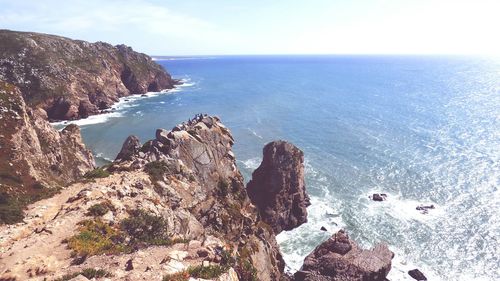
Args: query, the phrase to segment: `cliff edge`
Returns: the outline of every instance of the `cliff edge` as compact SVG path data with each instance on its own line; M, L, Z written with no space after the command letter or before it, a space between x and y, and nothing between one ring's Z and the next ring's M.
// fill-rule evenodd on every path
M130 47L123 45L113 46L103 42L91 43L79 40L74 40L58 36L28 32L19 32L7 30L0 30L0 79L14 85L19 88L28 106L45 110L49 120L69 120L83 118L96 114L108 108L121 97L136 94L143 94L149 91L157 91L173 88L178 81L174 80L165 70L148 56L134 51Z

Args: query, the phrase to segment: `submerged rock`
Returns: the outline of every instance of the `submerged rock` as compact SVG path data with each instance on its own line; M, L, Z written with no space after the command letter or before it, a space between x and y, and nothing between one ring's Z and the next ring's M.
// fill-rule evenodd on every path
M425 275L418 269L414 269L409 271L408 270L408 274L413 278L419 281L426 281L427 279Z
M370 198L374 201L385 201L387 198L387 194L383 193L374 193Z
M360 249L358 245L350 239L345 231L341 230L317 247L314 251L305 258L302 268L294 275L295 281L325 281L330 280L369 281L384 281L391 268L391 261L394 255L385 244L376 245L373 249L369 250Z
M252 202L258 209L263 221L269 224L277 235L283 230L290 230L306 222L307 222L307 208L310 204L309 198L307 194L304 179L304 157L303 152L291 143L284 141L274 141L266 145L263 150L263 160L260 166L253 172L251 181L247 184L247 191Z

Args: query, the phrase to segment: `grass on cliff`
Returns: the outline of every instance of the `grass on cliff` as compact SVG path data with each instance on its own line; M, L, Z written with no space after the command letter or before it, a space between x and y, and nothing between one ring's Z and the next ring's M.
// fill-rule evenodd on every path
M163 180L164 175L169 171L169 168L167 163L160 161L152 161L154 162L150 162L145 165L144 171L149 174L151 181L155 182Z
M35 182L32 187L27 194L12 195L5 192L0 191L0 224L11 224L23 221L24 215L24 210L26 206L32 203L43 199L52 197L59 192L60 188L50 188L38 182Z
M107 277L113 277L113 275L109 272L103 269L100 269L88 268L79 272L71 273L72 274L67 274L61 277L54 280L55 281L67 281L71 280L79 275L83 275L84 276L88 279L98 278Z
M229 266L213 265L204 266L199 264L198 266L194 266L190 267L186 270L175 274L166 275L163 277L163 281L186 281L190 279L190 278L213 279L217 278L229 270Z
M115 207L113 205L110 201L106 200L106 201L92 205L89 209L87 214L95 217L99 217L104 215L110 211L115 211Z
M88 179L103 178L110 176L110 174L106 169L106 167L100 167L88 172L84 175L84 178Z
M136 249L153 245L164 245L166 246L178 243L185 243L189 240L181 239L172 239L167 230L167 225L166 220L162 217L151 214L143 210L134 210L130 212L130 217L123 220L117 225L112 226L98 219L90 220L85 220L79 223L78 234L65 240L69 248L73 250L73 255L79 257L86 257L94 255L129 253ZM105 212L99 207L97 207L99 213Z

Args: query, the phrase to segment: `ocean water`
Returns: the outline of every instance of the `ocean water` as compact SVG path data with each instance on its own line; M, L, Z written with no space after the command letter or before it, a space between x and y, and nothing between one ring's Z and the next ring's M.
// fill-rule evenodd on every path
M262 159L262 147L270 141L284 138L304 150L306 162L306 184L312 200L308 223L292 231L280 234L278 239L290 271L298 270L305 255L340 228L345 228L362 246L369 247L384 240L396 254L389 278L393 280L413 280L405 273L410 269L419 268L432 280L500 280L500 61L486 58L458 57L378 56L246 56L242 57L200 57L158 60L174 77L184 79L185 85L171 92L151 94L146 98L130 97L116 105L113 113L79 121L85 142L100 159L114 159L127 135L135 134L143 141L153 138L156 128L169 128L199 113L218 115L231 130L236 140L234 148L239 165L247 181ZM375 192L388 193L388 200L384 202L371 202L367 196ZM420 204L434 204L437 208L423 215L414 208ZM328 232L319 231L323 225Z

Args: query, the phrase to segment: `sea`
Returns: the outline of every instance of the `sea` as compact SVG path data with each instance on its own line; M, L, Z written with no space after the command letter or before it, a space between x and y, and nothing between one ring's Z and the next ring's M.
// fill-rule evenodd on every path
M341 228L347 230L351 238L367 249L380 242L387 243L395 254L389 280L413 280L406 272L417 267L431 280L500 280L500 60L496 58L448 56L201 56L196 57L155 57L156 61L167 69L174 78L182 79L183 85L169 91L123 98L113 108L112 112L76 121L81 127L85 143L95 154L100 165L114 159L127 135L136 135L143 141L154 138L156 128L169 129L199 113L219 116L235 137L234 150L238 164L247 182L262 159L262 146L273 140L287 140L302 149L305 155L306 185L312 204L308 209L308 222L294 230L277 235L289 272L298 270L307 254ZM387 201L375 202L368 197L374 193L387 193ZM418 205L435 205L426 215L415 209Z

